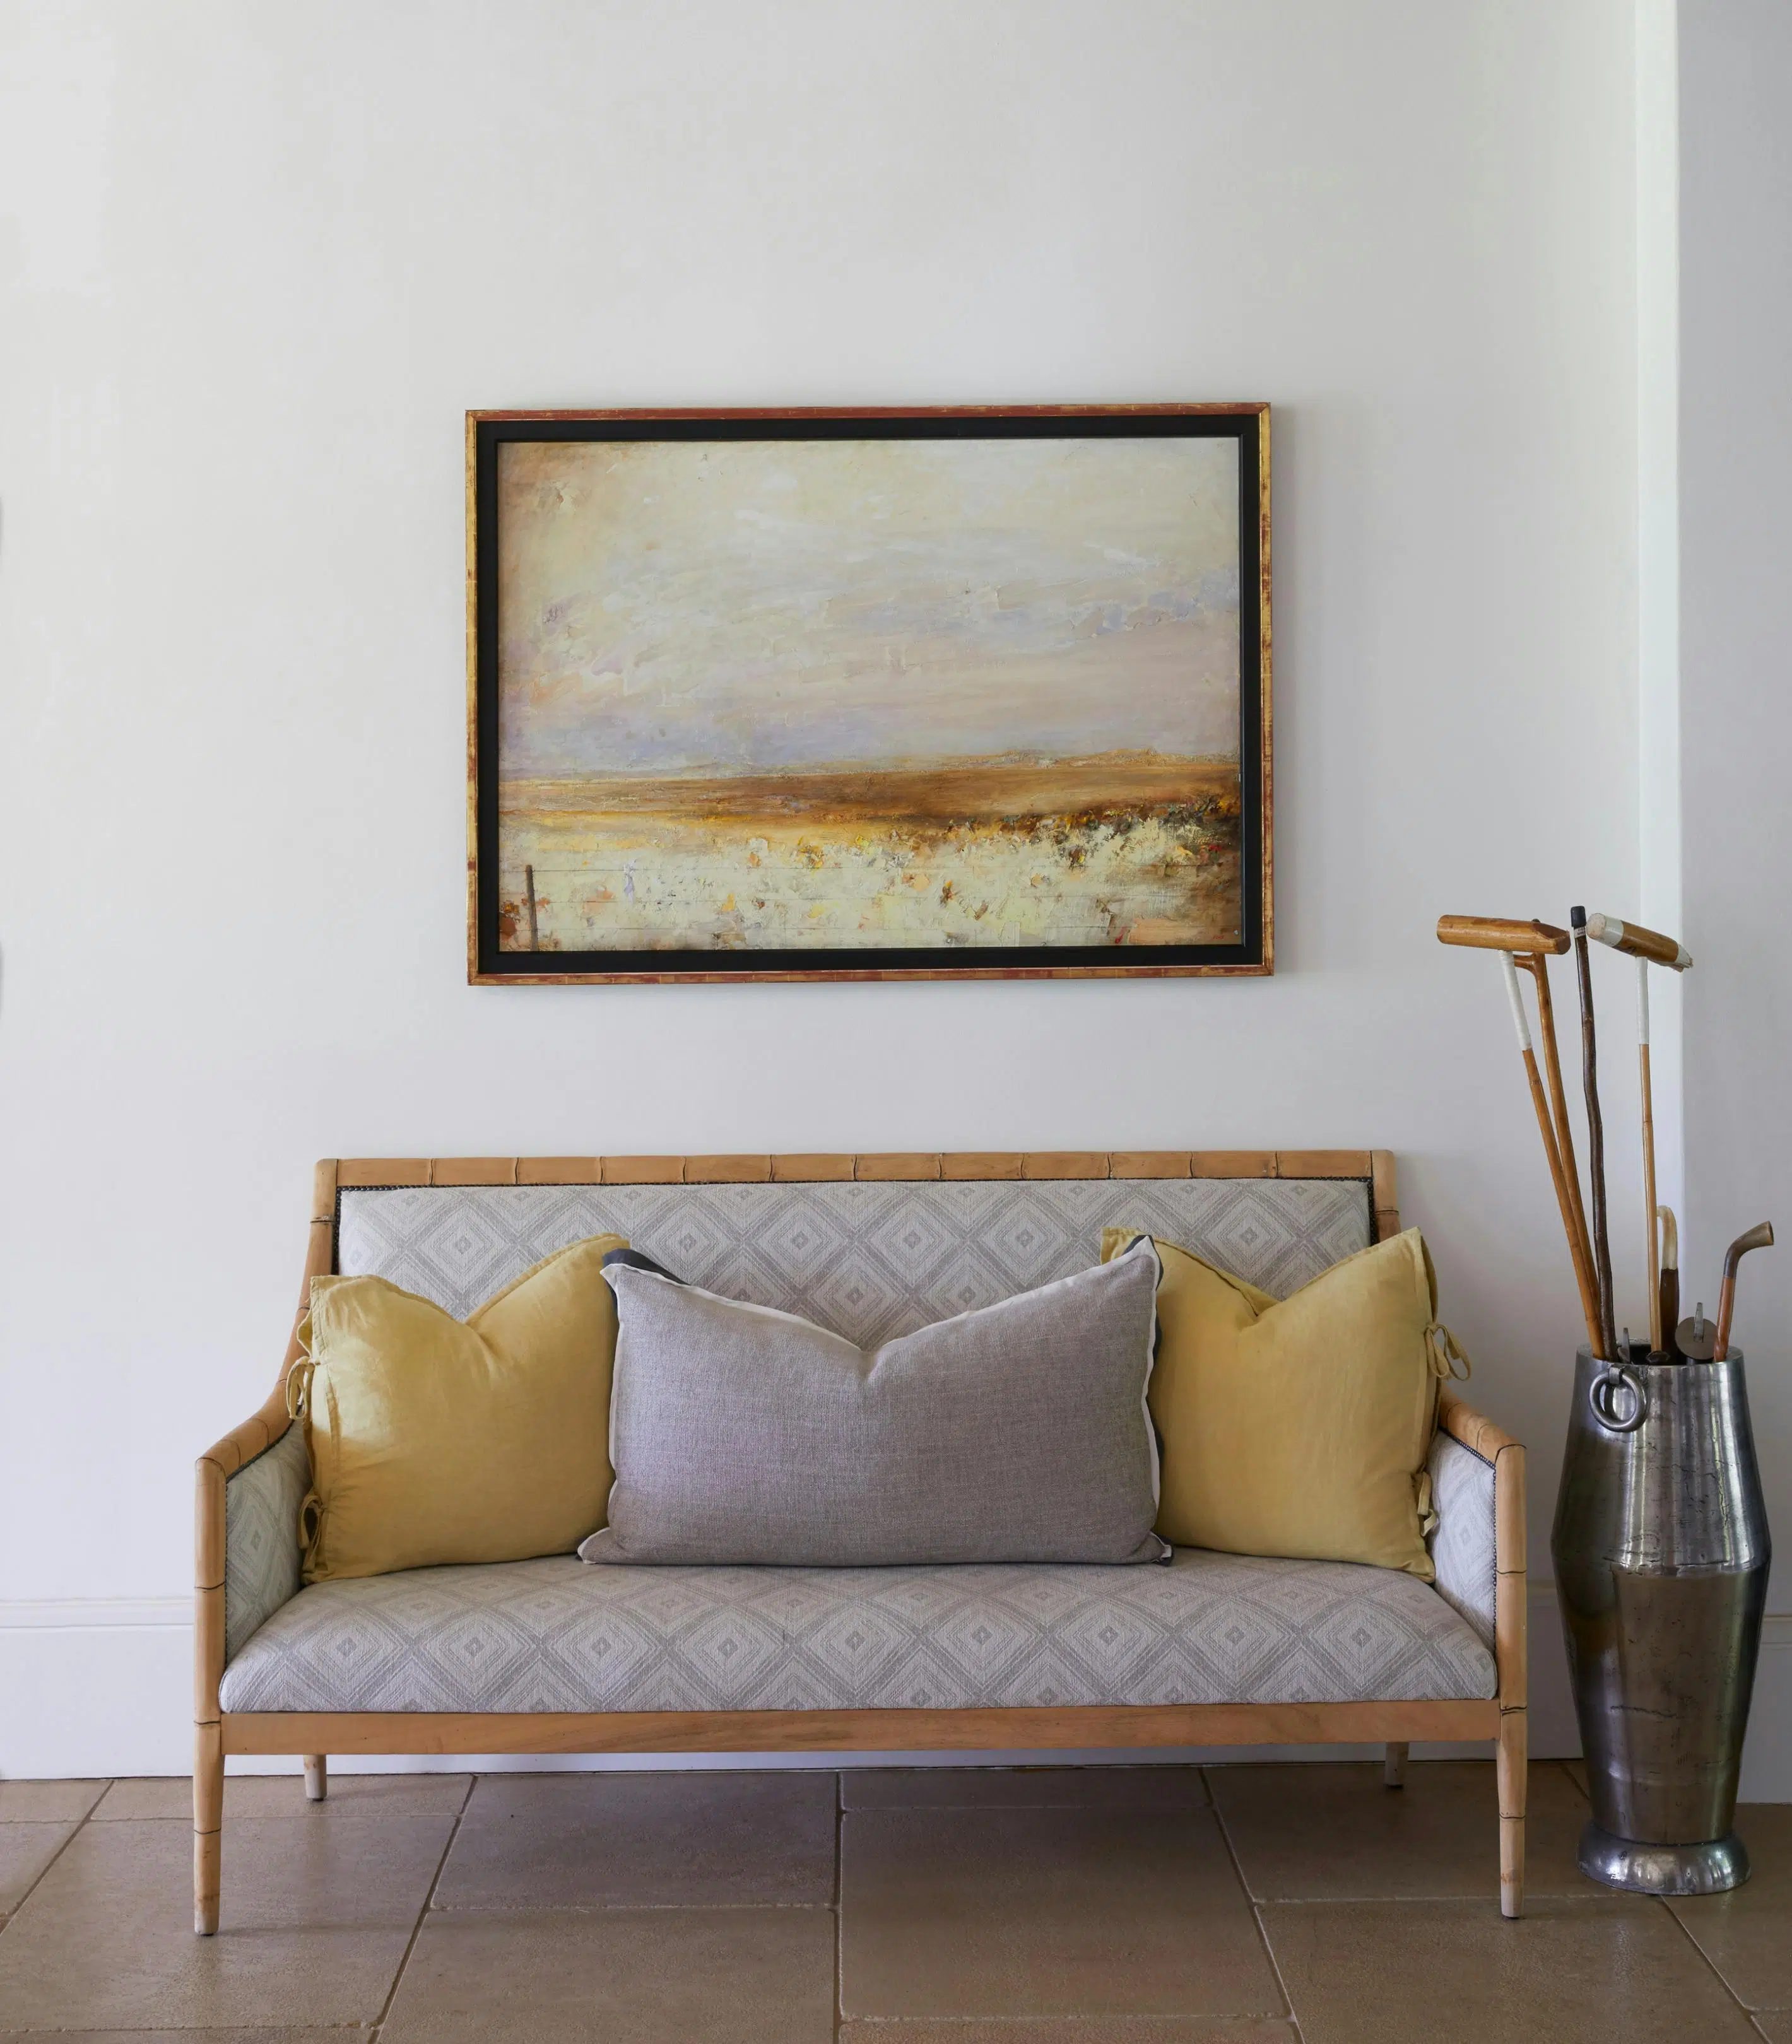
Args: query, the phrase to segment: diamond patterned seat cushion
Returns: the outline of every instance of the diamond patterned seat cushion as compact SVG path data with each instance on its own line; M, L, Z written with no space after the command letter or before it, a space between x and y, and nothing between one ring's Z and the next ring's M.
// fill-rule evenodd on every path
M1497 1692L1493 1657L1468 1623L1435 1591L1409 1574L1361 1566L1245 1558L1183 1549L1167 1567L1002 1565L866 1569L590 1569L569 1556L500 1565L440 1568L310 1586L275 1612L228 1666L221 1692L225 1711L595 1712L883 1708L986 1708L1491 1697Z

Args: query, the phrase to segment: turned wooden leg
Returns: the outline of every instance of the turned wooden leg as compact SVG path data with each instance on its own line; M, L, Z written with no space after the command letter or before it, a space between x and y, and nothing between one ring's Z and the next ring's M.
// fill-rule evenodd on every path
M309 1801L321 1802L325 1799L327 1792L327 1756L317 1754L304 1756L304 1773L306 1795Z
M1409 1742L1388 1742L1384 1749L1384 1786L1390 1789L1402 1788L1406 1785L1406 1772L1409 1750Z
M1528 1715L1524 1709L1502 1712L1497 1756L1497 1777L1500 1819L1500 1873L1502 1915L1511 1919L1522 1916L1524 1907L1525 1859L1525 1816L1528 1783Z
M194 1930L197 1935L213 1935L219 1929L224 1761L220 1723L196 1724L193 1788L194 1813Z

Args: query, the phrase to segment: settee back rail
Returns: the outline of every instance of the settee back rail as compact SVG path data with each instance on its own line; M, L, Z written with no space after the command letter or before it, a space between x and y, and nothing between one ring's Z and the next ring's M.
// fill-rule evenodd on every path
M1398 1785L1410 1741L1492 1739L1496 1742L1502 1912L1520 1915L1523 1900L1528 1669L1524 1448L1446 1389L1440 1397L1437 1426L1494 1470L1497 1695L1494 1697L1040 1708L571 1713L225 1712L226 1485L233 1476L283 1439L290 1424L284 1391L313 1278L336 1270L339 1193L374 1188L1168 1178L1359 1180L1367 1186L1374 1241L1400 1231L1394 1153L1371 1151L965 1152L533 1158L324 1159L316 1165L304 1274L285 1356L267 1402L198 1460L195 1513L194 1922L200 1934L216 1932L220 1912L224 1769L227 1754L302 1757L309 1795L325 1793L325 1754L1041 1750L1370 1742L1385 1745L1389 1785Z

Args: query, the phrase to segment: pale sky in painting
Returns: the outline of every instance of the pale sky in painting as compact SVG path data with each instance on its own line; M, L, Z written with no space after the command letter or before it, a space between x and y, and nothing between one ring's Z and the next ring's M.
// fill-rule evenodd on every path
M1238 757L1237 443L1220 439L505 444L500 451L501 767L506 775L752 771L1017 754L1036 759L1144 748L1185 757Z

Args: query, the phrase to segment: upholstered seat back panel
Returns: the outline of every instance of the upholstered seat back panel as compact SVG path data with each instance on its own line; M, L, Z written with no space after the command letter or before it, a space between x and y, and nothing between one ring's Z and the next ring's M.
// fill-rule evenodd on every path
M340 1195L337 1266L344 1274L379 1274L463 1316L530 1265L571 1242L606 1230L621 1233L686 1280L724 1295L802 1315L862 1346L871 1346L1089 1267L1098 1261L1103 1226L1136 1224L1282 1297L1371 1241L1368 1186L1355 1180L1194 1179L438 1188L347 1189Z

